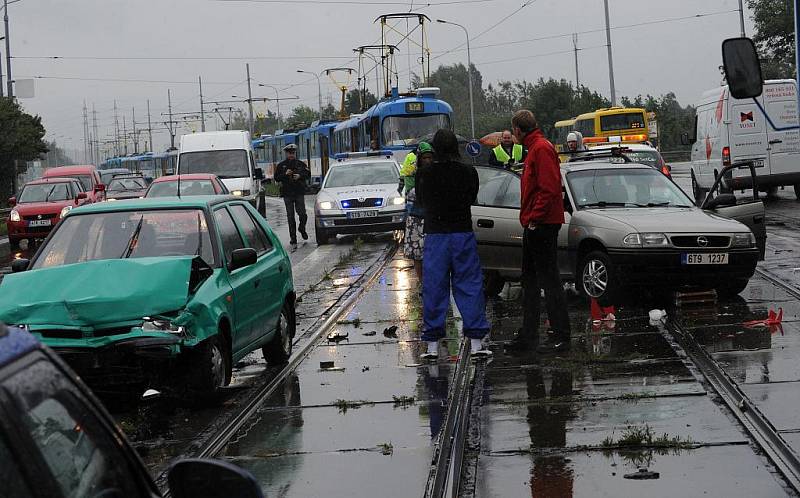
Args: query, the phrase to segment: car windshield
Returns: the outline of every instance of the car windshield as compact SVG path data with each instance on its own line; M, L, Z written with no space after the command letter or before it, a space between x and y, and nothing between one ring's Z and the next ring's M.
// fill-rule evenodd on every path
M361 163L349 165L338 165L330 170L326 177L325 184L325 188L349 187L363 185L397 184L399 178L399 174L394 164L386 162L378 163Z
M195 180L181 179L180 184L180 196L208 195L215 195L216 193L213 184L210 180ZM156 182L152 184L145 197L174 197L178 196L178 180L171 180L169 181Z
M24 186L17 200L20 204L25 203L46 202L70 200L72 197L68 183L49 183L45 184L28 185Z
M166 256L200 255L210 266L214 266L214 258L205 215L201 209L176 210L172 209L144 210L85 214L65 218L41 250L32 266L33 269L45 268L96 260Z
M74 178L80 181L82 187L84 192L90 192L93 188L93 183L91 175L64 175L65 177Z
M446 114L422 115L406 115L390 116L384 119L382 123L382 136L384 145L391 146L416 145L424 138L432 135L438 130L443 128L448 129L450 128L449 118Z
M214 150L210 151L187 152L180 155L179 164L180 174L194 173L208 173L217 175L220 179L249 177L250 175L247 154L245 150Z
M693 203L683 191L658 171L650 169L631 169L609 168L570 172L566 177L578 208L635 207L692 207Z
M142 190L147 188L145 181L140 178L114 178L108 185L107 190L116 192L117 191Z

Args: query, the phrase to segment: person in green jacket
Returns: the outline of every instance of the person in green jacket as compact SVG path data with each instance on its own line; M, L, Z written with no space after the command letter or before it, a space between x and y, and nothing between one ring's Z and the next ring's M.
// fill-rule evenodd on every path
M421 142L417 148L418 155L414 163L402 166L400 174L405 186L406 198L406 208L407 214L403 250L406 257L413 260L415 272L421 285L422 279L422 261L424 242L424 211L416 202L416 193L415 189L416 183L417 161L420 166L431 164L433 160L433 147L426 142Z

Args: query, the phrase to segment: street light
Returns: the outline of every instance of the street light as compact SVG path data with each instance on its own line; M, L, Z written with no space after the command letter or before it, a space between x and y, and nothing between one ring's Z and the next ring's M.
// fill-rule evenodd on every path
M314 75L318 82L318 105L319 119L322 120L322 108L321 87L321 83L319 75L315 73L308 71L300 70L295 71L299 73L309 74Z
M258 87L268 87L274 89L276 94L277 116L277 125L278 129L282 129L281 125L280 104L280 100L278 88L272 85L260 83L258 83Z
M473 96L473 90L471 65L470 46L469 35L467 29L461 24L440 19L436 19L438 23L449 24L460 27L464 32L466 36L468 66L468 69L470 108L471 128L472 138L475 139L474 109Z
M7 78L7 93L9 97L13 97L13 83L11 71L10 39L9 38L9 23L7 7L9 3L15 3L21 0L4 0L3 4L5 33L6 56Z

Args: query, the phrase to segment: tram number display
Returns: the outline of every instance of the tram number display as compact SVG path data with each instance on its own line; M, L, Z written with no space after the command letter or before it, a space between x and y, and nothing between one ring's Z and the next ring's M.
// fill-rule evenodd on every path
M420 113L424 112L424 103L420 102L406 102L405 107L406 113Z

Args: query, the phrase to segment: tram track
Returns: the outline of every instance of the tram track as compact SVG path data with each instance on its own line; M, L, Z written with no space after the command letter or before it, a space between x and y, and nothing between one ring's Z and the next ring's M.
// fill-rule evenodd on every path
M470 419L470 409L473 397L473 381L478 364L470 360L469 341L465 339L460 343L457 366L451 381L452 388L449 394L447 414L436 445L424 495L425 498L442 498L448 496L456 497L462 496L461 487L461 477Z
M220 428L213 432L197 449L189 454L181 455L181 458L211 458L217 456L257 412L264 402L268 400L282 384L302 363L313 351L322 338L336 325L339 319L353 308L365 290L371 286L379 277L396 252L398 246L392 245L381 258L374 262L370 268L352 285L351 289L330 305L323 314L318 324L304 335L308 338L299 350L294 351L288 363L268 382L257 389L250 398L237 409ZM167 470L165 467L156 478L156 482L166 498L170 495L167 485Z

